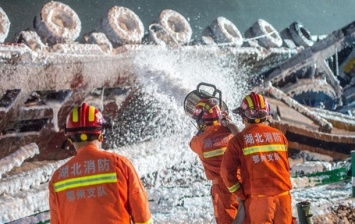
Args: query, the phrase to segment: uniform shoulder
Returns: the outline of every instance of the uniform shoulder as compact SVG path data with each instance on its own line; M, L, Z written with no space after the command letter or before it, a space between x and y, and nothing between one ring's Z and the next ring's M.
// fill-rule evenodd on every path
M279 129L270 125L266 125L270 131L271 130L278 132L282 132L281 133L283 132Z
M127 166L131 166L129 167L133 166L132 162L125 156L117 153L111 152L112 156L114 156L119 163L124 164Z

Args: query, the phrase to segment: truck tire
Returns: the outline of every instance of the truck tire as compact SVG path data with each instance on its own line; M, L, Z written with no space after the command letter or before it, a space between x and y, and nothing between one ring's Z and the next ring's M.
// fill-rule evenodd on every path
M260 46L257 40L255 38L254 40L255 34L253 32L252 27L251 27L247 29L244 34L245 40L245 41L242 46L245 47L260 47Z
M11 24L9 19L7 15L4 10L0 7L0 42L3 43L7 37L10 29L10 24Z
M41 10L40 15L35 18L35 22L34 27L39 36L42 38L42 41L51 44L72 42L77 39L81 31L81 22L78 16L75 11L68 6L62 3L54 1L50 1L44 5Z
M270 24L264 20L262 19L258 19L252 26L253 34L254 32L255 37L259 37L257 40L260 46L267 48L278 48L282 46L283 42L283 41L278 31Z
M159 20L160 25L164 28L166 32L174 38L175 38L178 43L182 45L184 45L190 42L192 34L192 30L189 23L188 22L182 15L177 12L173 10L172 10L167 9L162 11L160 15Z
M219 17L215 20L214 20L211 26L211 30L216 43L233 43L238 47L242 45L243 43L243 39L242 35L236 26L229 20L224 17Z
M311 35L308 29L305 28L301 22L296 21L289 26L289 32L291 37L296 45L300 46L309 47L313 45L314 43L312 39L311 40Z
M105 34L110 41L115 45L132 44L140 44L144 35L144 27L142 22L138 16L131 10L125 7L113 6L108 12L107 17L104 18L102 22L102 29Z

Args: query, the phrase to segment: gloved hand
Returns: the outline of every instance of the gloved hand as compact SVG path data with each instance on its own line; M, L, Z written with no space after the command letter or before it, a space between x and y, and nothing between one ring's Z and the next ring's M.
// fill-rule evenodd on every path
M220 122L222 126L227 127L231 121L232 121L230 116L229 115L227 111L223 111L221 117Z

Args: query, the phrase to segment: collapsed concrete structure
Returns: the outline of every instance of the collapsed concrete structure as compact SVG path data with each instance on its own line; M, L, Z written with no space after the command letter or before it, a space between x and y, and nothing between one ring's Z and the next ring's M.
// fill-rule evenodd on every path
M289 133L290 147L299 150L306 149L328 154L338 158L345 158L355 147L355 143L352 114L355 87L350 85L351 74L340 75L340 71L350 59L349 56L353 46L355 27L354 22L324 37L312 37L305 27L299 22L294 23L280 33L264 20L260 19L245 32L245 40L238 29L227 18L219 17L206 30L200 40L190 41L191 31L188 23L183 16L174 11L163 11L158 22L149 27L148 34L143 37L144 30L133 12L121 7L112 8L100 28L87 35L82 43L75 42L80 26L80 20L69 7L58 2L52 2L43 6L41 13L36 17L33 30L20 32L17 43L0 43L0 132L0 158L6 157L23 146L33 143L38 145L40 153L33 159L64 159L73 154L72 149L62 150L62 145L65 139L63 131L66 116L72 105L79 104L84 101L99 102L105 115L114 118L128 106L132 99L139 96L140 76L135 73L134 67L138 58L143 58L149 55L163 55L170 51L176 56L173 63L181 63L181 58L201 57L224 66L236 68L241 66L248 67L251 73L259 77L255 82L255 86L263 86L260 80L271 84L272 89L267 86L261 90L273 98L287 103L282 105L272 99L270 102L277 112L279 121L275 118L271 123ZM342 119L332 122L319 111L305 110L305 106L348 113ZM286 107L296 111L294 117L303 114L310 126L299 128L300 120L287 120ZM50 10L60 16L50 19ZM348 82L340 83L341 77L348 77ZM277 95L275 88L283 92L286 96ZM298 106L294 107L295 103L289 102L298 102ZM335 131L341 129L346 131Z

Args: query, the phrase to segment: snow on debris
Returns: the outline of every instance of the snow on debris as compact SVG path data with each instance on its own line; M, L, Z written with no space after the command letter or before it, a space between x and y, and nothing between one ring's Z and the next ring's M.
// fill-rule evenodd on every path
M21 147L20 149L6 157L0 159L0 180L2 174L7 172L11 170L13 167L17 166L21 166L24 160L25 160L34 156L34 155L39 153L39 149L37 145L38 144L32 143L31 144Z

